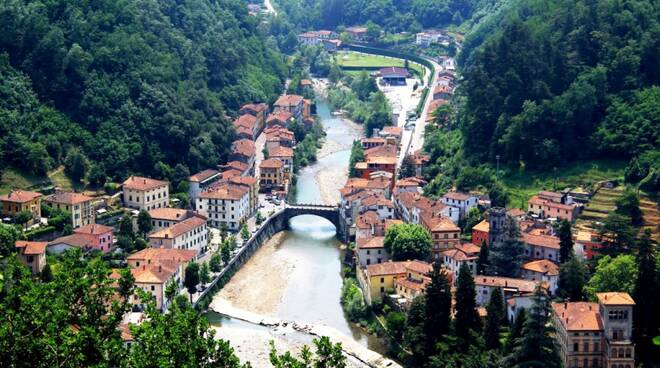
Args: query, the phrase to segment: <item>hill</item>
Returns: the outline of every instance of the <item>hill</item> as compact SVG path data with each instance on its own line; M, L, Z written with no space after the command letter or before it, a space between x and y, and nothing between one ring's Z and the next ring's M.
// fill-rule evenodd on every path
M264 34L258 31L258 18L249 16L245 4L239 0L214 1L210 0L162 1L150 0L119 0L86 2L13 0L0 3L0 154L0 163L31 174L42 175L62 164L70 156L82 155L96 175L120 179L133 172L165 177L178 162L191 172L220 163L226 156L234 133L224 117L247 101L272 101L282 88L287 69L276 47L267 46Z

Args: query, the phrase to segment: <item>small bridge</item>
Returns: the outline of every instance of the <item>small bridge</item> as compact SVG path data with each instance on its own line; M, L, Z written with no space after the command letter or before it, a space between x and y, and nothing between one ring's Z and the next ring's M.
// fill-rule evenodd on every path
M343 218L340 213L340 209L338 205L312 204L286 204L284 214L287 220L300 215L315 215L326 219L332 223L335 227L337 232L337 238L341 241L346 243L349 239L348 228Z

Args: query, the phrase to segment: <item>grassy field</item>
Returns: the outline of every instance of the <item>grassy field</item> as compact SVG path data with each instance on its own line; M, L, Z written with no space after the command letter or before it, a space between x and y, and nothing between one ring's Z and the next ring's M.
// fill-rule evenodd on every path
M586 190L591 190L594 184L600 181L616 179L623 179L623 172L628 162L623 161L601 160L592 160L579 162L554 170L543 172L507 172L503 169L502 180L509 195L509 201L508 206L518 208L526 208L526 204L529 198L535 194L540 190L562 190L567 187L575 188L580 187Z
M367 54L350 51L344 51L342 52L338 52L335 56L335 60L340 67L352 67L377 68L393 66L398 67L404 67L404 60L400 59L377 55ZM409 65L414 72L420 76L424 76L424 67L416 63L410 62Z
M3 171L0 183L0 194L4 194L8 193L13 189L18 189L35 190L52 185L60 188L66 190L74 189L71 181L64 173L63 166L61 166L56 169L48 173L48 176L44 177L32 175L21 171L10 168ZM82 185L75 187L78 190L82 189Z

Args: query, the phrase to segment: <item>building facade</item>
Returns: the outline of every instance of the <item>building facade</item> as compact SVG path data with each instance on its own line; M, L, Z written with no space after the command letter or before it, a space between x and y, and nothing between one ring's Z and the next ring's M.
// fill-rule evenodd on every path
M208 249L210 238L208 234L207 221L206 217L199 215L195 215L191 217L165 229L157 231L149 235L149 244L155 248L181 249L188 250L194 250L197 255L204 254Z
M74 229L85 225L94 224L95 222L95 212L92 203L94 198L86 196L80 193L68 192L60 192L44 198L44 203L53 208L63 210L69 212L71 215L72 226Z
M132 176L125 180L122 185L123 191L123 202L125 207L139 210L143 209L147 211L156 208L168 207L169 201L169 182L144 177Z

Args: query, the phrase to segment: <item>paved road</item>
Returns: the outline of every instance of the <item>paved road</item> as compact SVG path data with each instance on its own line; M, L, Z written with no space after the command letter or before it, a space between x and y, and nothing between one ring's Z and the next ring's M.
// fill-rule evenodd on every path
M264 0L264 5L265 7L267 12L271 13L276 16L277 16L277 12L273 6L271 0Z
M424 143L424 134L426 126L427 110L429 105L433 99L433 88L437 85L438 75L442 68L441 66L431 59L427 59L433 66L435 70L434 77L429 87L429 91L427 94L425 103L419 118L418 118L412 131L411 138L407 145L403 145L401 151L403 155L414 152L422 148Z

